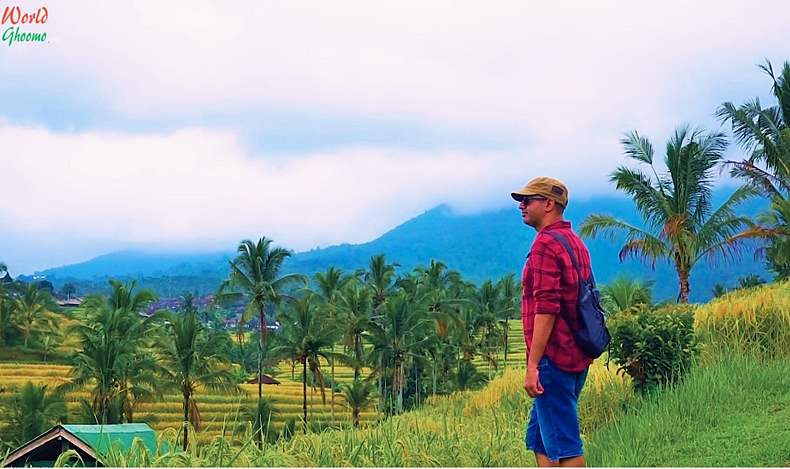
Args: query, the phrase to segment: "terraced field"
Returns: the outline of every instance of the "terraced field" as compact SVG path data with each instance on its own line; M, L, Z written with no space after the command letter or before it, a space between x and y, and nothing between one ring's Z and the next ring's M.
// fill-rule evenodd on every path
M245 418L242 414L246 409L254 409L257 397L257 384L243 384L241 394L219 394L206 391L196 395L203 426L195 439L205 441L223 433L241 438L246 427ZM275 411L270 428L278 433L289 419L301 421L302 405L302 385L299 381L300 369L296 369L293 381L290 364L282 362L274 375L282 384L264 386L264 395L272 400ZM16 393L17 389L29 381L35 384L47 384L53 388L65 382L70 369L67 365L23 363L0 363L0 402L4 402ZM146 402L138 404L135 410L134 420L147 422L157 431L180 428L183 418L182 399L179 394L167 394L161 402ZM333 413L331 390L326 388L326 404L322 403L320 390L308 388L308 410L310 422L351 425L351 413L340 393L335 394ZM525 348L520 320L513 320L510 325L508 355L509 367L523 366ZM68 410L75 417L79 411L79 400L90 397L88 391L67 393L66 397ZM353 379L353 369L338 364L335 368L336 382L347 383ZM378 420L377 406L373 406L360 414L362 425ZM474 361L479 371L492 376L495 370L484 358L477 356ZM496 352L500 372L503 366L501 345ZM327 379L330 375L330 367L325 363L321 369ZM4 418L0 414L0 425Z
M199 393L196 398L202 419L202 429L197 434L197 441L209 440L223 432L228 436L242 437L245 427L244 409L254 409L257 398L257 384L243 384L241 394L220 394L208 392ZM5 401L15 394L18 388L30 381L36 384L47 384L52 388L66 381L70 367L65 365L0 363L0 402ZM276 375L281 385L265 385L263 392L273 403L275 411L270 428L278 433L289 419L301 420L302 408L302 383L289 380L291 367L284 362ZM144 402L137 406L134 417L136 421L147 422L158 432L168 428L179 429L183 420L182 397L178 394L167 394L161 402ZM351 425L351 413L340 393L335 393L334 414L330 389L326 389L326 404L322 403L320 390L308 388L308 414L310 423ZM67 393L66 398L69 414L76 416L80 407L79 400L91 397L88 391ZM353 379L353 369L336 365L336 378L339 383L348 382ZM359 415L362 424L377 420L376 405ZM329 376L329 366L325 372Z

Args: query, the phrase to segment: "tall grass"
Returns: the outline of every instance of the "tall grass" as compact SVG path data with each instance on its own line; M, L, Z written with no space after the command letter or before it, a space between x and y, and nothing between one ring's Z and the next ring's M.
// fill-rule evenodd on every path
M790 280L789 282L775 283L748 290L737 290L712 301L698 308L695 314L695 327L701 340L705 344L704 353L708 359L726 353L733 352L756 354L761 357L769 359L790 358Z

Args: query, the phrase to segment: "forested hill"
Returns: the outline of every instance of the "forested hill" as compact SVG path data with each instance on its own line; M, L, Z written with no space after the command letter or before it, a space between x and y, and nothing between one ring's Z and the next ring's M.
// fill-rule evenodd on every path
M489 278L497 278L510 272L520 275L521 268L534 236L534 231L522 223L516 204L507 209L469 215L454 214L448 206L439 206L408 221L370 242L356 245L345 244L295 254L285 265L285 271L309 274L334 266L347 270L365 267L373 254L384 253L389 261L398 263L401 272L429 263L431 259L441 260L451 268L460 271L466 278L476 282ZM85 280L93 279L92 285L100 285L105 277L146 276L144 284L154 287L163 295L173 294L172 289L186 289L206 292L227 273L227 261L233 257L233 251L221 253L183 254L163 254L126 251L107 254L83 263L41 271L58 286L70 278ZM655 295L657 299L669 299L677 294L676 274L668 264L658 264L655 271L635 261L620 263L618 257L620 244L600 239L588 242L592 257L595 275L599 283L607 283L619 273L655 280ZM704 263L692 272L692 301L703 301L710 298L713 286L718 282L732 288L739 276L754 273L770 279L761 260L754 259L750 249L735 263L720 262L715 267ZM583 201L573 201L565 215L576 227L589 213L606 213L621 217L636 224L641 223L629 200L598 197ZM755 200L744 209L756 213L765 203Z

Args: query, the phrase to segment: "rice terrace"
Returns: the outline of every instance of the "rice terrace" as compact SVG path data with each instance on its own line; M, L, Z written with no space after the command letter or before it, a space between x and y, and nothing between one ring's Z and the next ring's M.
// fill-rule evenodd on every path
M0 467L790 467L790 64L787 2L568 2L564 4L447 2L241 2L230 7L211 2L1 3L0 103Z

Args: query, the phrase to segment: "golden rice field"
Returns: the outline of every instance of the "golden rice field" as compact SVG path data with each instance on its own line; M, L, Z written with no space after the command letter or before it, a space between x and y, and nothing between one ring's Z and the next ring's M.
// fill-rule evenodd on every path
M239 413L246 409L254 409L257 398L257 384L242 384L242 394L221 394L209 392L199 392L196 397L202 420L202 427L196 439L200 441L209 440L225 431L226 436L240 433L246 427L245 418ZM66 382L70 367L65 365L0 363L0 401L8 399L23 385L29 381L54 387ZM303 392L301 383L290 380L290 366L283 362L276 376L281 385L264 385L263 394L272 401L275 412L269 430L279 432L286 421L290 419L301 420ZM178 394L167 394L162 401L139 403L135 410L135 420L148 422L158 432L168 428L180 428L183 421L182 397ZM308 419L312 423L351 425L351 413L340 393L335 394L333 407L331 390L326 389L326 404L322 403L320 390L308 387ZM85 390L66 394L67 407L70 413L76 415L79 410L79 399L90 399L90 390ZM353 379L353 369L336 365L336 378L339 383L348 382ZM371 409L361 412L360 419L363 424L378 419L374 404ZM329 366L324 372L329 376ZM0 426L3 423L0 415Z

